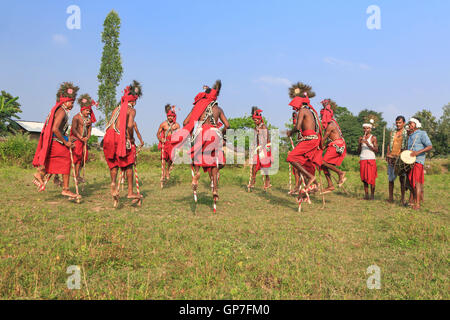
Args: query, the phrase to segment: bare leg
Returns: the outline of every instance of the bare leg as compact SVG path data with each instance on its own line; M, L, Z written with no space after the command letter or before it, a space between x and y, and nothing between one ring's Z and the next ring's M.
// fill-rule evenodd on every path
M369 200L369 190L368 190L369 188L367 183L366 182L362 182L364 183L364 189L365 195L364 200Z
M399 178L401 189L401 203L404 204L405 200L406 183L405 179L406 177L404 176L400 176Z
M117 176L118 172L118 167L115 167L111 169L110 168L111 186L111 195L114 197L118 196L118 189L116 185ZM120 184L120 181L119 182Z
M416 210L419 210L420 208L421 199L422 187L423 187L422 184L416 182L414 196L414 207L412 207Z
M265 187L266 189L271 187L270 181L270 177L269 175L265 175Z
M218 175L219 169L216 167L212 167L210 171L212 175L213 181L213 197L217 199L219 198L218 191Z
M295 162L291 162L292 166L297 169L300 173L304 175L304 176L308 181L306 186L305 187L306 189L310 187L316 180L315 176L311 174L300 165L299 163Z
M37 168L37 172L34 174L34 178L38 181L41 186L44 184L44 180L43 180L46 173L45 172L45 167L43 166L41 166Z
M141 196L133 192L133 165L126 167L125 172L126 172L128 189L128 194L127 198L132 199L137 199L141 198Z
M77 197L77 195L75 193L71 192L69 188L69 184L70 174L63 174L63 189L61 194L65 196L67 196L73 198Z
M394 186L394 181L389 181L389 197L388 202L392 203L394 202L393 198Z
M170 169L172 165L172 160L171 162L170 160L166 162L166 166L168 166L164 169L166 177L166 180L169 180L170 178Z
M325 194L331 192L335 190L334 185L333 185L330 172L329 173L328 168L329 167L325 166L325 162L322 167L328 185L326 189L323 190L323 194Z
M371 198L369 199L374 200L375 186L376 185L372 185L370 186L371 190Z
M198 166L193 166L193 168L192 168L194 175L193 173L192 182L192 187L194 191L196 191L198 186L198 181L200 177L200 173L199 171L200 167Z

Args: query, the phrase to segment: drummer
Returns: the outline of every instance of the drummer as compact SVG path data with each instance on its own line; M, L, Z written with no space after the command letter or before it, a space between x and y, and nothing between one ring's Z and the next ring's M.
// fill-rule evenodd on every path
M404 117L400 115L396 119L395 124L396 126L396 130L392 131L390 138L390 142L387 147L387 152L386 159L388 166L387 175L388 173L389 187L389 197L388 202L393 203L394 182L397 177L394 169L396 161L402 151L406 150L408 145L408 136L407 131L405 127L406 121ZM406 187L405 183L405 179L406 175L402 174L399 178L401 190L401 203L404 204L405 192Z
M413 168L410 171L408 175L408 186L411 191L410 201L409 202L413 209L419 210L420 206L423 201L424 181L424 173L425 153L432 150L432 143L426 132L420 129L422 126L420 120L416 117L412 117L409 121L408 125L409 127L408 131L409 135L408 144L408 150L411 150L411 156L417 158Z

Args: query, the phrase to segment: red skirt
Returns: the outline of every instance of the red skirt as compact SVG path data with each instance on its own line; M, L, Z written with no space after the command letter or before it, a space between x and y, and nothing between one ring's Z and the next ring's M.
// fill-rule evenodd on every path
M168 138L164 144L160 142L158 145L158 149L162 151L161 152L160 158L164 160L165 161L172 161L173 157L172 155L174 147L174 145L172 144L170 139Z
M253 159L253 163L256 164L256 165L255 169L257 173L262 168L270 168L272 164L274 161L270 151L267 151L265 147L262 147L254 157Z
M296 162L301 164L307 171L313 175L315 174L315 168L321 166L323 161L322 156L322 151L319 147L320 143L319 139L314 139L312 140L302 141L289 153L287 158L287 162ZM302 135L312 135L316 134L314 131L310 132L306 130Z
M74 143L75 147L72 150L74 164L83 163L84 163L85 159L87 162L88 154L87 147L86 150L86 155L84 155L84 144L82 141L78 140L77 139Z
M223 150L223 142L216 130L216 127L209 124L204 124L202 127L202 131L197 137L195 141L194 145L191 149L191 158L195 166L202 166L205 172L211 168L217 166L222 168L225 164L225 156Z
M69 148L62 144L56 141L51 141L51 145L49 155L47 159L45 169L47 173L54 174L70 174L71 164L71 160Z
M424 166L421 164L416 162L413 167L408 174L408 178L411 186L414 188L416 183L423 184L424 184Z
M110 169L117 167L124 168L134 164L136 159L136 148L134 144L131 145L131 149L126 149L126 156L120 158L117 154L118 144L121 137L113 128L107 130L103 140L103 149L106 161Z
M323 161L329 164L336 166L340 166L342 163L346 155L346 146L344 140L340 139L338 139L329 143L325 154L323 158ZM337 148L342 148L343 146L344 150L341 154L337 152Z
M362 181L374 186L375 186L375 182L377 177L377 169L376 160L360 160L360 176Z

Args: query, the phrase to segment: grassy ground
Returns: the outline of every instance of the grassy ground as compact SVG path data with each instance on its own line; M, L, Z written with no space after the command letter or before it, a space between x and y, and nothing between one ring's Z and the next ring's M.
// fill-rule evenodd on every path
M78 205L62 198L55 186L50 185L45 193L38 194L31 183L33 170L8 167L0 167L0 298L5 299L448 299L449 245L449 209L448 190L450 174L426 175L425 206L419 213L387 202L387 178L384 164L380 168L375 201L362 201L362 185L357 171L349 171L346 185L349 195L338 192L327 196L326 210L321 210L321 197L314 198L311 206L305 205L302 213L298 214L295 199L288 196L288 172L286 164L282 163L281 172L272 178L273 190L267 193L262 192L262 179L258 177L256 190L248 195L245 187L248 181L248 167L230 167L222 170L218 213L213 215L207 175L202 175L198 205L194 208L190 186L190 171L185 167L175 167L171 183L162 191L159 186L160 167L155 155L146 154L138 168L141 180L141 192L146 196L142 208L134 208L123 197L121 208L114 210L108 193L109 179L106 164L98 160L88 164L86 184L83 191L83 202ZM81 290L67 290L67 267L78 264L82 271ZM366 270L372 264L381 268L381 290L368 290L366 283L368 276Z

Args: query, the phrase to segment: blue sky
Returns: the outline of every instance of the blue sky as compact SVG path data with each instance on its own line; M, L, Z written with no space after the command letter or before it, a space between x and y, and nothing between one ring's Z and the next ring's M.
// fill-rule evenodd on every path
M120 39L124 73L118 93L135 78L142 83L144 95L137 105L138 115L137 121L146 142L154 143L157 128L165 118L163 110L165 103L175 104L180 108L179 119L183 120L191 108L194 96L200 91L203 84L211 84L217 79L222 79L223 86L219 102L228 117L237 117L249 112L252 105L258 105L272 124L282 128L291 116L287 91L290 83L300 81L310 84L317 95L312 101L317 109L321 100L328 97L355 113L365 108L381 111L390 124L399 113L407 117L424 108L430 109L435 115L440 116L444 105L450 102L450 40L450 1L378 1L374 0L318 1L161 1L1 1L0 37L2 44L0 55L0 88L20 97L23 110L22 119L43 121L54 101L58 85L64 81L72 81L80 87L80 93L88 93L97 98L97 80L102 50L101 36L104 18L112 8L119 13L122 23ZM70 30L66 28L67 7L74 4L81 8L81 30ZM378 5L381 10L381 30L369 30L366 26L367 15L366 10L369 5Z

